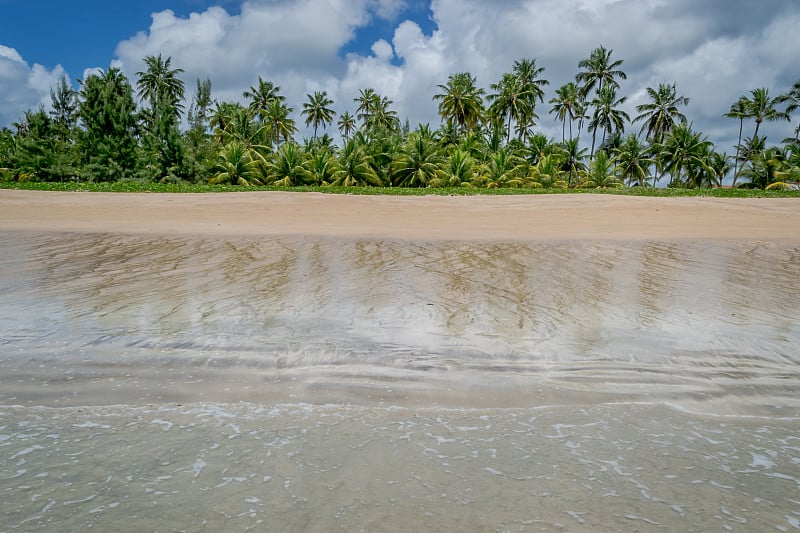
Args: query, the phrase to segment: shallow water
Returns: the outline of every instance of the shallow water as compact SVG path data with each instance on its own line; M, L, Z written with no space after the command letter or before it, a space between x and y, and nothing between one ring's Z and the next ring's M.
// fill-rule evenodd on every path
M800 244L792 242L419 242L301 238L235 239L188 237L0 233L0 485L0 531L47 529L213 530L274 529L307 530L403 530L416 529L593 531L597 530L800 530Z

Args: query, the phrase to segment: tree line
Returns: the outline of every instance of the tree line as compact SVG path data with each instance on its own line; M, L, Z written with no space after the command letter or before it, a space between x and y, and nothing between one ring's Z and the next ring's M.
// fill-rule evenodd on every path
M370 87L358 91L354 112L335 113L333 101L324 90L307 94L299 115L314 136L300 142L292 108L278 86L261 77L242 95L245 103L213 100L210 80L198 80L192 98L187 100L180 70L160 55L146 57L134 84L116 67L86 77L75 91L64 77L50 91L50 109L28 110L11 128L0 129L0 181L106 181L181 182L292 187L302 185L517 188L654 186L666 182L671 187L716 187L730 174L735 187L781 189L800 181L800 125L778 145L769 145L760 128L764 121L791 121L791 114L800 107L800 80L786 92L773 97L767 88L756 88L734 102L725 116L738 122L738 141L733 154L718 151L705 135L695 130L683 111L689 102L670 82L647 88L648 102L638 106L634 118L621 109L627 98L619 95L620 81L626 79L622 60L612 58L613 51L600 46L579 63L575 78L557 89L545 103L546 71L532 59L519 59L486 92L469 72L453 73L433 94L442 121L435 130L427 124L411 129L392 108L393 102ZM560 139L552 139L537 130L542 109L562 126ZM336 144L327 129L337 127L342 142Z

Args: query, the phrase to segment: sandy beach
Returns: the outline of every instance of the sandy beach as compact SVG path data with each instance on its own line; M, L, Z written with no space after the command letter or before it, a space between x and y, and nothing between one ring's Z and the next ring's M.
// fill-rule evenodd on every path
M770 239L800 239L800 201L788 199L651 198L602 195L473 196L469 197L408 197L329 195L314 193L260 192L216 194L149 194L71 193L1 190L0 195L0 231L108 232L134 234L179 234L212 236L303 235L428 240L493 240L512 241L576 239Z

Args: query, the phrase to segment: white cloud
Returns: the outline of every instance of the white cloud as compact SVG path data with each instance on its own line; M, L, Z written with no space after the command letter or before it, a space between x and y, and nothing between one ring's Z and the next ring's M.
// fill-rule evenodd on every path
M35 108L41 105L49 105L49 95L50 89L60 78L64 71L60 64L50 70L39 64L29 65L21 56L16 49L0 45L0 126L8 125L19 120L26 110Z
M539 105L540 128L551 137L560 137L560 125L547 114L553 91L576 75L578 62L601 44L612 50L614 59L623 59L628 79L622 83L621 94L629 97L626 110L634 117L636 105L643 102L646 86L675 82L679 93L692 99L685 112L693 124L727 149L738 128L722 115L737 98L758 86L767 86L776 95L796 81L796 50L800 48L800 15L795 0L704 0L495 0L432 0L429 5L435 29L426 35L416 22L403 19L408 0L247 0L235 16L219 6L181 18L169 10L153 14L150 27L119 43L114 63L134 79L146 55L172 56L173 65L185 70L183 77L190 92L196 78L211 78L214 97L221 100L242 100L242 92L262 76L280 85L298 119L306 93L325 89L334 100L337 112L352 110L359 89L371 87L392 100L401 118L415 123L440 123L432 97L453 72L469 71L486 90L519 58L536 58L550 82L544 104ZM13 49L0 46L0 84L6 71L14 73L13 87L27 87L30 79L40 92L49 74L27 66ZM379 19L394 25L393 35L376 36L373 43L361 43L368 53L340 55L356 36L371 34L360 30ZM788 125L772 125L765 129L773 142L790 133Z

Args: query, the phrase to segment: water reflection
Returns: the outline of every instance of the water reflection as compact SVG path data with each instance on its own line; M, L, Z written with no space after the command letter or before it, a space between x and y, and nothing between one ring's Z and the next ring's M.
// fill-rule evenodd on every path
M298 238L241 239L103 235L49 235L22 233L2 235L5 275L0 283L3 349L0 363L7 378L0 386L0 401L55 403L107 403L109 389L127 401L201 396L222 401L259 398L328 402L500 405L512 406L604 400L663 400L724 412L770 412L797 406L797 388L792 379L800 362L796 347L800 342L800 251L794 244L741 242L529 242L525 243L425 242ZM71 397L55 383L74 382ZM43 374L52 386L40 387Z

